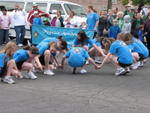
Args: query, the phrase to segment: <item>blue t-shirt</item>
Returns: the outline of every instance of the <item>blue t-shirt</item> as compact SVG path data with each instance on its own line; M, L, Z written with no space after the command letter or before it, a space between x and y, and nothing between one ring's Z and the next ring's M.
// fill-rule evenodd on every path
M49 45L47 45L51 42L57 42L59 40L55 39L47 38L45 39L38 44L37 47L39 49L39 53L40 55L44 55L44 52L49 49Z
M110 52L112 54L116 55L118 57L118 61L121 63L126 64L132 64L133 63L133 59L132 54L126 44L122 41L116 40L118 41L113 42L111 46L110 47L109 53Z
M33 20L33 25L43 25L43 23L42 19L39 17L35 18Z
M134 42L128 45L128 46L131 51L132 52L136 52L144 56L144 51L136 44L138 43L134 43Z
M144 53L145 54L143 54L146 59L149 55L149 50L148 49L140 40L133 38L133 42L137 44L142 50Z
M89 56L88 52L84 49L79 47L73 47L72 49L68 51L65 55L68 59L68 63L71 67L75 68L84 66L86 61L89 57Z
M93 43L91 44L94 44L99 47L101 46L101 42L96 40L97 39L92 39ZM94 46L90 44L89 43L88 47L91 48Z
M13 58L14 59L16 63L28 60L29 59L29 55L27 50L21 49L19 50L18 50L14 53Z
M85 40L82 44L82 42L80 42L77 38L75 39L73 44L75 45L73 46L82 46L87 45L85 46L92 45L93 47L93 43L94 44L92 40L90 39Z
M121 32L121 28L120 30L119 26L111 26L109 30L108 35L109 37L114 38L116 39L118 34Z
M88 30L93 30L96 24L96 23L99 19L100 18L98 14L96 13L89 13L87 16L87 21L86 19L87 27Z
M0 53L0 68L3 68L5 64L5 60L4 62L6 54L2 53Z

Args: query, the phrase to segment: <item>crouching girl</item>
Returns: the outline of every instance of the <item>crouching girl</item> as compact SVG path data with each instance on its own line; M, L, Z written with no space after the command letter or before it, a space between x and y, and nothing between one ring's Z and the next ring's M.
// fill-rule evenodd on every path
M61 67L63 68L65 59L68 58L68 63L72 68L73 66L73 74L75 74L76 68L82 67L81 68L80 73L83 74L88 72L83 68L86 62L86 60L87 60L92 63L95 67L97 69L100 67L96 64L95 63L93 59L91 58L90 57L87 51L84 49L80 47L74 47L68 51L63 58L62 61Z
M32 46L33 47L27 47L23 49L18 50L14 53L13 58L13 59L15 62L17 66L18 70L21 70L19 71L23 70L29 72L23 76L26 78L31 79L36 79L37 77L33 72L34 68L33 61L34 61L36 56L39 55L39 52L37 48Z
M16 44L14 42L11 42L7 43L5 47L0 53L0 77L1 77L3 82L10 84L16 83L15 82L12 77L12 76L16 76L18 78L22 78L22 76L20 72L18 70L15 63L12 59L12 57L14 53L16 50Z

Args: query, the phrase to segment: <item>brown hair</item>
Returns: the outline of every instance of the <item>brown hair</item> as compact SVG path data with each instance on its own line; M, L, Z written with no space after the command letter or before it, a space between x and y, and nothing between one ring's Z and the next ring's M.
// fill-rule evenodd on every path
M22 49L28 50L33 54L38 55L39 53L39 49L34 46L27 46Z
M80 36L80 39L78 39L84 46L84 43L88 38L85 32L84 31L80 31L79 33L78 31L78 36Z
M57 50L58 49L57 44L56 42L51 42L48 44L51 49Z
M116 40L112 38L104 38L102 41L102 43L106 51L109 51L111 44Z
M127 45L131 43L132 41L132 37L134 37L130 34L132 33L126 33L124 36L123 40Z
M66 41L64 40L62 36L59 36L58 39L61 43L61 49L64 50L68 50L68 46Z

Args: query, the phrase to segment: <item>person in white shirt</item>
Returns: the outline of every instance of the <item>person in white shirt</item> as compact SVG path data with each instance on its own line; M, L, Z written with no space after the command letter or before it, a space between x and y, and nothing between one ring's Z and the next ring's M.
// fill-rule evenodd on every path
M78 28L77 20L75 16L75 13L72 11L71 11L68 18L67 19L66 18L64 22L65 28Z
M25 34L26 16L25 18L26 13L19 7L21 6L16 5L13 16L14 24L14 26L16 34L16 41L17 45L21 47L22 45L23 47L23 43Z

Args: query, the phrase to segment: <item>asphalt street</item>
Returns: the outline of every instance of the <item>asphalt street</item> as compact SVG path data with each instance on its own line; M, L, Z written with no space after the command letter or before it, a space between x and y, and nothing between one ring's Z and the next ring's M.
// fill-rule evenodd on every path
M150 60L142 68L133 71L127 75L118 77L114 75L115 67L110 64L106 64L103 68L99 70L95 70L93 66L90 65L86 67L88 74L83 75L79 74L73 75L71 73L71 67L65 66L64 70L58 69L60 70L55 71L56 75L54 76L48 76L41 73L37 73L38 79L36 80L30 80L24 79L20 80L16 80L17 83L13 85L3 84L5 83L0 83L0 113L150 113Z

